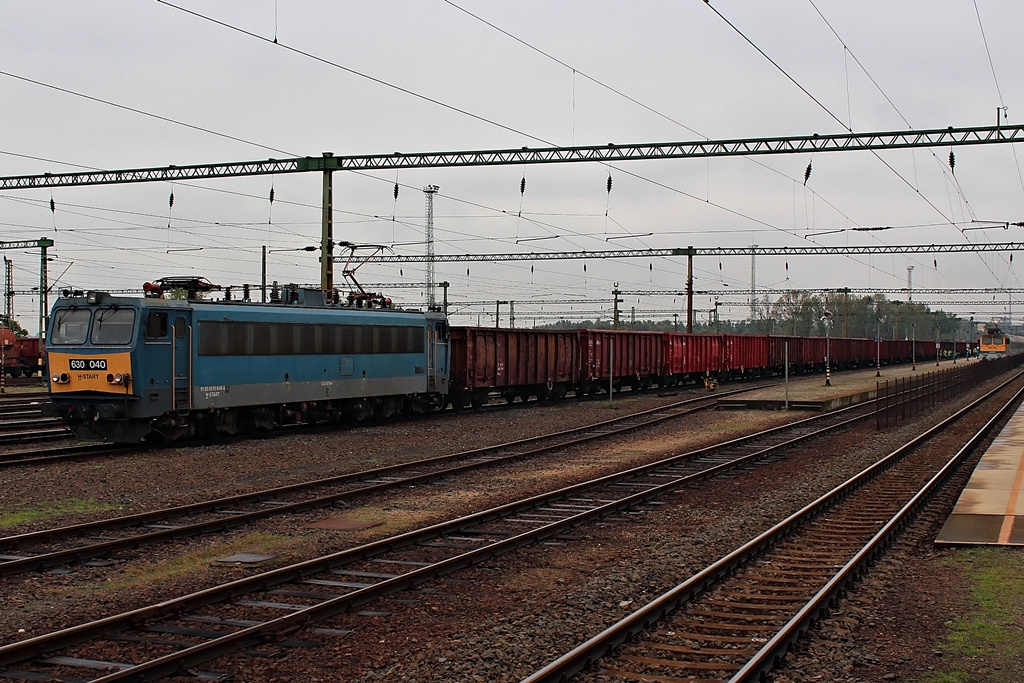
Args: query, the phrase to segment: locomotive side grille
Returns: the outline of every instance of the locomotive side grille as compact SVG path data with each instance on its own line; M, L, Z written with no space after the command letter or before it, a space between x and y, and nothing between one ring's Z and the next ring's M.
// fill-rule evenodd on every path
M206 356L355 354L382 354L423 353L425 349L423 328L415 326L383 326L221 321L201 321L199 328L199 356Z

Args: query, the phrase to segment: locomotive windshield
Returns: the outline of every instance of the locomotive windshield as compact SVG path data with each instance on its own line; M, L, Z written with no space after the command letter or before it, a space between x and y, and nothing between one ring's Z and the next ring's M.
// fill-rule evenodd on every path
M54 320L51 330L49 343L55 345L84 344L88 336L90 313L88 309L69 308L57 311L54 315Z
M130 308L111 308L99 312L96 317L92 328L91 342L98 345L113 344L127 344L132 341L134 332L135 310Z

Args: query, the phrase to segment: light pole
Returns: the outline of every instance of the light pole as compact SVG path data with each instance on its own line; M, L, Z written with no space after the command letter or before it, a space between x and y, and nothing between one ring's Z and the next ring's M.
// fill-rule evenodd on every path
M881 317L877 317L876 320L876 377L881 377L880 368L880 329Z
M825 310L820 320L825 324L826 340L825 369L825 386L831 386L830 377L830 350L829 329L829 325L831 321L832 315L831 311Z
M975 331L974 322L974 318L975 317L971 316L969 322L969 327L967 335L965 353L965 355L969 360L970 356L970 343L973 339L974 329Z

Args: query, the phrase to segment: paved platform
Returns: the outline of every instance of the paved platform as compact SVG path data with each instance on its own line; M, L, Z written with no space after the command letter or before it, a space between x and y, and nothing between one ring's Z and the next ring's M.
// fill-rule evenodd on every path
M874 399L876 395L877 383L949 367L958 367L966 363L979 362L974 359L969 360L959 359L955 365L949 360L943 360L937 368L934 361L918 363L916 373L909 364L882 366L882 377L876 377L876 368L831 373L831 386L825 386L824 374L790 376L788 410L803 410L823 412ZM786 386L779 386L755 390L738 396L721 399L716 405L721 409L741 409L786 410Z
M982 457L947 521L936 538L936 544L1024 545L1024 494L1021 489L1024 484L1024 405L1014 414Z

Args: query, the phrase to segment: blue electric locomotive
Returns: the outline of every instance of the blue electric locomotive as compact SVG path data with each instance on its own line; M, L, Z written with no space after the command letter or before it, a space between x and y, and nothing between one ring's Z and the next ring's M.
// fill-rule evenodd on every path
M118 297L100 291L58 299L52 310L48 334L51 412L63 419L83 439L134 442L158 435L170 440L198 434L228 433L292 423L388 417L404 412L425 412L443 407L448 394L450 335L444 314L329 304L320 290L292 289L283 303L258 304L245 301L216 301Z

